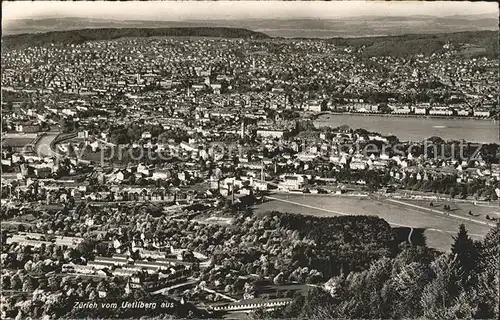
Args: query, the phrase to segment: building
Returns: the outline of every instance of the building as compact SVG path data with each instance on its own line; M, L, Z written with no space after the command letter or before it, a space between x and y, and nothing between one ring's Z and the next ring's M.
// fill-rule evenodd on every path
M489 117L491 116L491 112L490 110L486 110L476 109L474 110L473 111L473 116L476 117Z
M445 107L433 107L433 108L429 110L429 115L444 116L449 116L453 115L453 111Z
M289 298L281 298L279 299L247 299L236 302L230 303L223 303L213 304L208 307L209 310L218 311L232 311L249 312L253 310L259 309L263 309L267 311L271 311L277 308L285 306L292 303L293 299Z
M417 115L426 115L428 110L427 109L426 107L415 107L414 109L414 113Z
M304 103L303 110L306 111L315 112L319 112L323 111L323 109L322 104L317 101L310 101L305 104Z
M89 132L86 130L82 130L84 131L79 131L77 137L80 139L87 139L89 136Z
M405 115L409 114L411 110L409 109L411 108L404 106L406 107L396 108L390 113L394 114L398 114Z
M282 181L278 184L278 188L282 190L290 191L291 190L299 190L303 188L305 184L307 184L308 180L306 176L298 175L290 175L288 176L284 176Z
M31 122L24 122L26 123L18 124L17 124L15 128L17 132L31 133L35 133L40 131L41 130L41 126L39 124Z
M459 109L461 110L457 110L456 112L458 116L469 116L470 114L469 110Z
M366 162L359 160L354 160L350 162L349 166L351 170L364 170L368 168L368 164Z
M257 131L257 135L263 137L280 138L284 136L286 132L285 130L281 130L265 129L258 129Z

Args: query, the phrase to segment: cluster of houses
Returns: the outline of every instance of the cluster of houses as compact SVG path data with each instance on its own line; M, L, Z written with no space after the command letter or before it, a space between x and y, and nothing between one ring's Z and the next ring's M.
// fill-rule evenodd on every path
M64 236L49 234L45 234L29 232L22 232L11 235L13 236L7 238L6 244L16 243L22 246L31 246L37 248L41 247L43 245L47 246L54 245L59 247L76 248L84 239L80 237Z
M393 104L389 104L387 112L384 112L379 104L359 103L349 104L342 105L331 105L330 110L338 112L346 112L370 114L376 114L387 113L393 115L435 116L444 117L464 117L487 118L491 117L494 113L495 109L493 104L479 106L472 108L465 104L437 105L432 105L429 103L423 103L416 105Z
M2 207L24 209L29 207L47 215L51 206L73 212L78 205L85 204L108 216L109 221L92 213L65 222L80 221L71 236L63 236L49 228L47 233L17 232L7 237L6 244L37 248L48 246L77 249L85 240L78 231L118 224L119 205L151 203L164 205L162 213L172 219L184 209L198 204L219 209L222 203L253 201L266 192L326 192L340 194L347 192L339 173L349 172L355 185L367 184L361 174L371 170L385 173L398 182L408 178L425 181L444 176L454 176L459 184L479 179L499 193L500 167L477 157L475 162L449 159L431 159L406 151L401 154L364 153L351 147L360 142L392 143L389 137L339 128L319 130L302 127L304 118L325 111L424 116L489 118L495 115L498 102L498 59L478 58L457 58L451 45L431 56L399 57L373 57L359 61L364 49L346 48L323 41L297 39L271 42L237 39L180 39L156 38L131 38L67 45L18 49L2 52L2 87L15 97L2 102L2 154ZM135 287L148 283L149 290L187 282L197 268L210 268L212 260L196 251L186 260L186 249L168 248L153 235L143 232L138 239L112 238L108 243L113 254L61 265L66 274L126 278ZM207 311L246 312L257 309L273 310L291 304L292 298L278 299L248 299L207 305ZM48 153L40 154L36 146L47 130L58 130L60 134ZM441 104L412 98L422 93L443 98ZM237 54L245 46L256 54ZM377 94L391 96L385 102L377 101ZM135 158L133 151L148 151ZM115 149L129 154L126 158Z
M99 256L85 264L80 264L70 263L62 265L62 272L66 273L111 276L130 277L134 278L143 273L159 275L160 279L164 278L171 281L173 280L181 282L187 279L191 274L191 264L173 259L160 258L145 260L140 259L135 260L126 255L115 254L111 257L105 257Z

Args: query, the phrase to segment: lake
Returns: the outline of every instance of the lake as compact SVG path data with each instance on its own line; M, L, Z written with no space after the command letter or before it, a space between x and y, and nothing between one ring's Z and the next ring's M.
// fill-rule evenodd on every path
M393 117L357 115L347 114L338 115L334 114L324 114L314 121L316 127L328 126L335 127L343 125L347 125L354 129L361 128L386 135L395 135L401 140L419 141L434 136L438 136L445 140L458 140L463 139L470 142L489 143L499 143L499 124L489 120L461 119L424 118L410 117Z

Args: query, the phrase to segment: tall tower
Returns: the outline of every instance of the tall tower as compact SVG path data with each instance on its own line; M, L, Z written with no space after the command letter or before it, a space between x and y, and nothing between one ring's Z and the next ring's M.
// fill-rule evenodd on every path
M252 71L255 71L255 57L252 57Z
M260 179L261 181L265 181L264 166L263 162L261 162L261 175Z
M233 205L235 200L234 191L234 180L233 178L231 189L231 201Z
M241 124L240 137L242 139L244 139L245 135L245 118L242 118Z

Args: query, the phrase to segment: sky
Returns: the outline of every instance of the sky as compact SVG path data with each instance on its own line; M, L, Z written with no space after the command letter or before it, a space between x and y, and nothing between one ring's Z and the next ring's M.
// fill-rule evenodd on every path
M292 19L303 18L337 18L372 15L383 16L429 15L438 16L473 14L498 13L498 6L495 2L439 1L435 2L419 1L399 1L395 2L377 1L341 1L323 2L299 1L291 2L269 1L159 1L141 2L137 1L117 2L100 1L96 2L81 1L77 2L41 1L16 1L12 2L2 1L2 18L4 23L16 19L37 18L72 17L123 20L154 20L173 21L196 20L241 19L261 19L272 18L281 19L288 18Z

